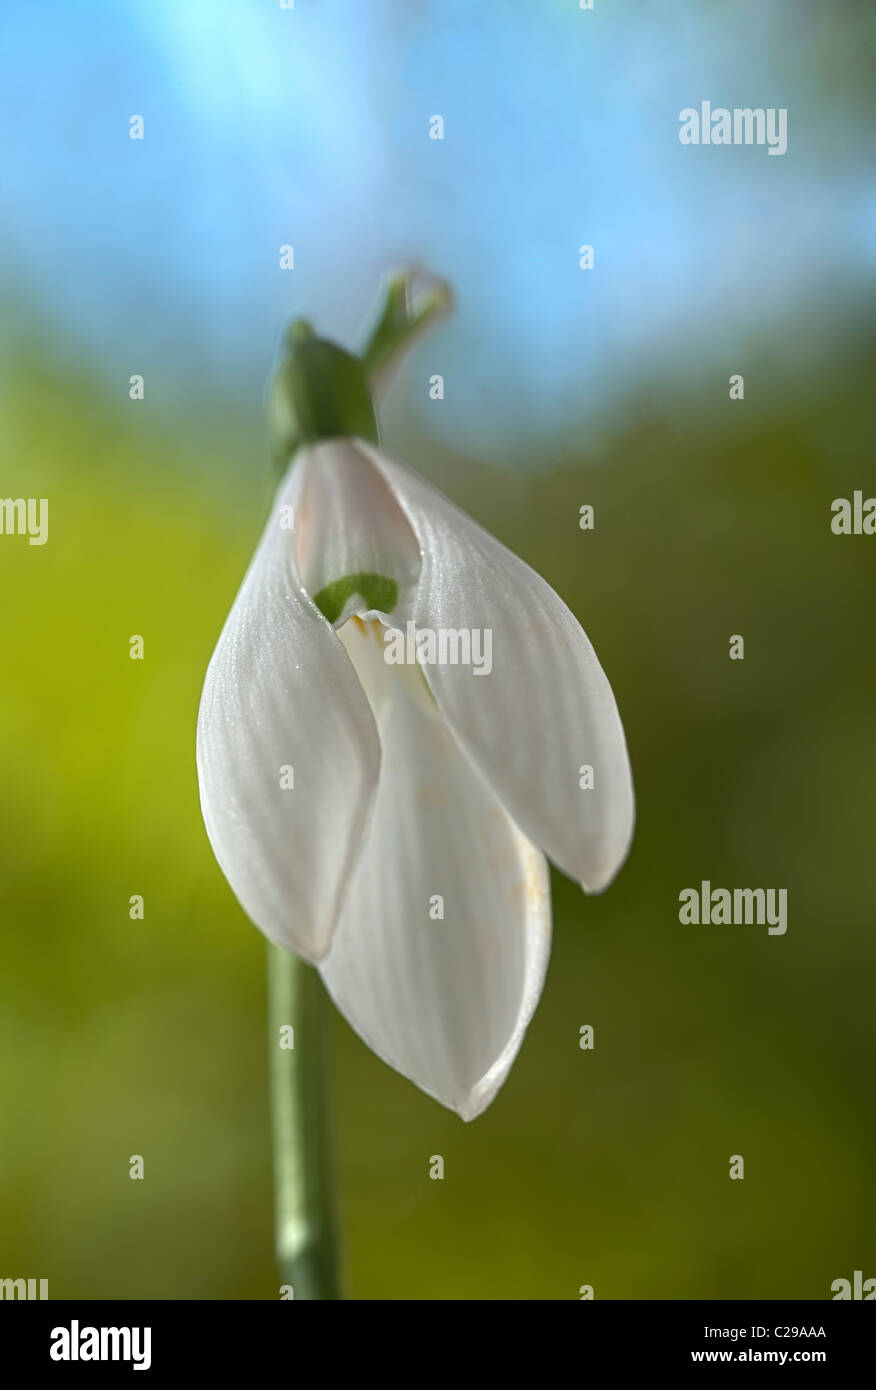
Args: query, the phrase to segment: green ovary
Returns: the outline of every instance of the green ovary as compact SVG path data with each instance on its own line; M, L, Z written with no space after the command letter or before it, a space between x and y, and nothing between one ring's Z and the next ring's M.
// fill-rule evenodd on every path
M360 596L368 608L387 613L393 612L398 600L398 583L393 579L376 573L360 572L336 580L323 588L313 597L313 601L327 620L333 625L342 613L349 599L356 594Z

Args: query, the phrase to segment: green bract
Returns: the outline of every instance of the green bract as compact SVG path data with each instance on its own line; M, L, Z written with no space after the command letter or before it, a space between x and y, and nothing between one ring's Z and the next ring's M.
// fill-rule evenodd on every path
M296 320L287 334L284 354L270 387L269 408L274 451L279 463L284 466L300 446L347 435L377 442L378 434L371 396L362 360L332 342L318 337L306 320Z

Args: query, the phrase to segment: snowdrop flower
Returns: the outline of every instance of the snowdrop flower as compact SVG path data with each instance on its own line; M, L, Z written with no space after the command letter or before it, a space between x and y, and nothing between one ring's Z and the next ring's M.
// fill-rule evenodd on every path
M550 951L551 919L547 856L590 894L606 888L627 854L633 827L633 791L625 740L612 690L583 629L559 597L539 575L371 437L321 437L317 428L298 449L276 496L270 519L209 664L200 707L197 752L203 817L216 858L245 912L271 941L316 964L335 1004L378 1056L466 1120L481 1114L503 1084L540 997ZM491 633L491 669L455 662L389 662L388 631L452 635L447 646L465 651L464 634Z

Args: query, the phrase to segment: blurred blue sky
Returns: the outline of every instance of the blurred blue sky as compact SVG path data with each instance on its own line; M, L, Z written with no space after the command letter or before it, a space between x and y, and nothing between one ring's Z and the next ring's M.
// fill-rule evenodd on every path
M508 438L527 448L573 413L598 421L636 390L693 384L711 372L720 386L774 338L787 372L816 369L849 322L874 250L874 203L865 156L865 88L859 8L790 0L698 4L693 0L595 0L594 12L580 12L576 0L296 0L292 12L272 0L92 0L86 5L5 0L2 96L4 217L0 243L8 338L32 314L73 354L90 356L110 378L145 372L150 396L180 405L205 395L250 402L261 390L284 322L300 311L343 342L355 339L383 269L411 258L452 279L459 303L453 319L420 348L413 379L423 414L449 443L458 429L494 448ZM788 107L789 149L777 159L761 148L684 148L677 141L679 110L707 98L715 105ZM423 383L431 370L446 375L449 412L430 410ZM443 143L428 139L428 119L439 112L447 124ZM580 243L596 247L595 272L578 270ZM295 270L279 270L279 246L295 247ZM128 139L132 114L144 116L145 140Z

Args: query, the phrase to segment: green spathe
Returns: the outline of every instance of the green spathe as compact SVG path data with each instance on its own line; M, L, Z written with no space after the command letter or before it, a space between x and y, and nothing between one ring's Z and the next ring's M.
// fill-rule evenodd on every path
M303 318L294 321L286 334L283 353L268 392L268 412L273 455L282 469L301 446L332 438L358 437L377 444L378 434L372 396L383 390L404 351L449 309L452 299L448 284L438 278L422 276L411 267L389 276L384 286L381 308L368 340L358 356L317 335L312 325ZM416 286L425 281L419 293Z
M337 345L319 337L305 320L296 320L287 334L284 354L270 387L269 410L274 450L279 464L284 465L300 446L338 437L358 437L376 443L378 435L371 396L363 364L360 359Z

